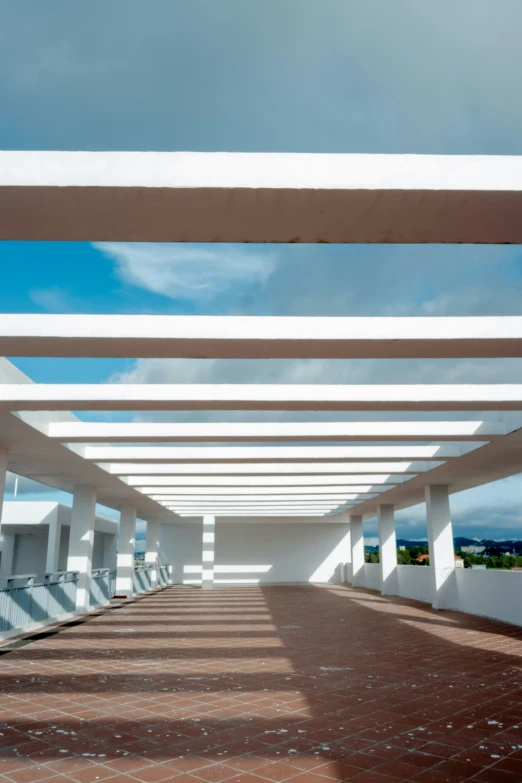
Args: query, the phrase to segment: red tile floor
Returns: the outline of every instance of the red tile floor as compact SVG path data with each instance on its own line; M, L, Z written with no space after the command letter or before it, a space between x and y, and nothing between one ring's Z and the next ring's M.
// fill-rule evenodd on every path
M101 615L1 656L0 673L0 780L20 783L36 781L125 781L195 783L283 783L323 783L346 780L361 783L470 781L518 783L522 780L522 628L452 612L434 612L422 604L346 587L238 587L204 591L187 587L173 587Z

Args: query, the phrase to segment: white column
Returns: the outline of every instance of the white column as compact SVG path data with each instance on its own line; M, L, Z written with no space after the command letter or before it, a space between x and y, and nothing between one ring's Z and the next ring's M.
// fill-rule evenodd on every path
M74 487L70 530L69 549L67 565L67 570L80 572L77 587L76 609L80 612L88 611L90 607L90 598L92 563L95 518L96 490L89 486Z
M7 466L7 461L8 453L6 448L0 447L0 523L2 516L2 511L5 489Z
M350 515L351 538L352 554L352 585L356 587L363 587L365 584L365 575L364 571L365 557L363 529L363 519L361 515Z
M352 583L352 555L351 532L351 525L348 524L347 532L343 540L343 572L341 576L343 583Z
M212 589L214 584L214 569L215 547L215 515L204 515L203 520L202 549L202 589Z
M15 545L15 534L9 533L3 529L3 536L2 555L0 563L0 579L6 579L12 576L13 572L14 555Z
M457 608L456 584L453 535L449 501L449 490L447 485L432 485L425 488L427 512L427 522L432 588L432 604L434 609L442 609Z
M58 569L58 563L60 542L61 530L61 525L59 519L58 509L57 507L54 517L50 522L48 526L47 554L46 559L46 573L55 573Z
M120 512L117 560L116 596L120 596L131 597L133 593L133 580L135 549L136 523L136 508L132 506L123 506Z
M379 504L378 509L378 526L379 548L379 555L381 575L381 595L396 595L398 591L397 556L397 549L394 516L394 506L390 504Z
M157 587L158 581L158 570L160 527L160 522L159 518L153 518L148 520L147 519L146 543L145 563L152 564L153 566L151 573L151 588L153 589Z

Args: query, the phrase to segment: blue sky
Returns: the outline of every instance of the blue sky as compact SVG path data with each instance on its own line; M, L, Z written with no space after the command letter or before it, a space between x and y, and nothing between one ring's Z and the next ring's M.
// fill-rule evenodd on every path
M34 0L0 1L0 149L82 149L223 150L477 154L522 154L522 48L519 43L522 5L518 0L438 0L437 4L410 0L177 0L89 0L54 0L51 4ZM225 313L319 315L415 315L522 314L522 251L520 247L118 245L59 243L1 243L1 312ZM517 360L486 362L306 362L89 361L25 359L16 363L37 381L103 381L116 378L141 381L424 382L520 382L522 363ZM453 514L457 534L522 538L522 479L516 478L453 497ZM425 535L422 508L399 515L399 535Z

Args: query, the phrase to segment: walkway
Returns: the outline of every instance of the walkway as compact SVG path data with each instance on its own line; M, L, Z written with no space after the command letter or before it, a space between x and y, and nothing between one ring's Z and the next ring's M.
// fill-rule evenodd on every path
M325 783L343 780L371 783L413 780L425 783L471 781L516 783L522 779L522 629L451 612L436 613L410 600L382 598L368 591L345 588L227 588L204 592L195 588L173 587L8 653L1 658L0 694L0 780L20 783L36 781L118 781L216 783L231 781L239 783Z

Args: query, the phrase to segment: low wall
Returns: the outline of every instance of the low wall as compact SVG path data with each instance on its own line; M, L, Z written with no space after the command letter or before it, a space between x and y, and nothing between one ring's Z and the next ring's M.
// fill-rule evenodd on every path
M457 592L457 606L460 611L500 620L522 626L522 573L488 569L484 570L476 569L455 569Z
M398 591L400 596L431 604L432 600L431 593L431 567L410 565L400 565L397 567L398 575Z
M365 584L366 588L372 589L380 591L381 587L381 573L379 564L369 563L365 563L364 569L365 575Z

